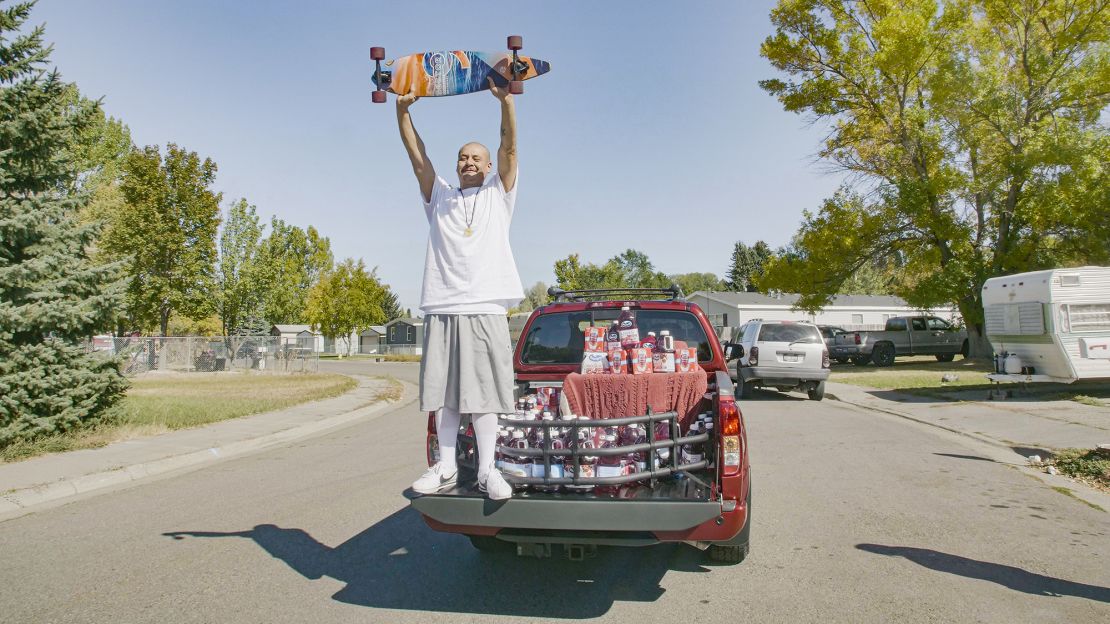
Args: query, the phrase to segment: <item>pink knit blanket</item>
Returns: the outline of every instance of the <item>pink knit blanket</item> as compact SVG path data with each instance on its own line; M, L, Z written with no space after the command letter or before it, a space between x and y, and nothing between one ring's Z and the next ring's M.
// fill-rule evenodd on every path
M685 429L697 413L697 408L707 389L707 375L701 369L695 372L609 375L605 374L584 374L572 373L566 377L563 386L563 394L573 414L594 419L617 418L646 414L649 405L654 412L676 411Z

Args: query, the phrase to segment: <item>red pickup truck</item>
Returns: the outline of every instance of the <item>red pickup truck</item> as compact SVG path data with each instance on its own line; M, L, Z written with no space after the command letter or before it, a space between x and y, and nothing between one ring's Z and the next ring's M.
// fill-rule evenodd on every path
M643 546L666 542L684 542L707 552L712 560L734 563L744 560L750 548L751 484L745 424L737 403L721 345L700 307L684 300L678 287L664 290L637 289L578 291L549 290L555 301L532 312L513 353L518 397L537 387L561 386L566 376L579 370L583 356L585 327L608 327L626 305L635 311L641 332L667 328L675 339L697 349L700 368L707 376L708 391L696 409L712 418L715 433L688 437L677 425L674 412L635 416L619 420L649 425L667 419L675 435L657 440L653 434L645 445L622 447L624 451L654 454L656 449L669 448L671 460L635 476L603 477L569 476L565 478L506 477L512 484L542 486L517 489L509 500L491 502L478 490L474 480L475 452L472 430L461 431L458 443L459 483L454 488L434 494L412 496L411 503L432 529L467 535L475 547L485 552L515 550L518 555L550 556L553 544L561 544L570 559L581 559L594 553L598 545ZM595 457L603 449L577 448L554 450L547 446L528 451L547 460L556 455L577 466L581 456ZM679 452L680 444L702 442L715 460L683 464ZM430 466L439 458L433 412L428 419L427 458ZM610 421L578 420L577 427L614 423ZM514 422L505 418L502 426L513 426Z

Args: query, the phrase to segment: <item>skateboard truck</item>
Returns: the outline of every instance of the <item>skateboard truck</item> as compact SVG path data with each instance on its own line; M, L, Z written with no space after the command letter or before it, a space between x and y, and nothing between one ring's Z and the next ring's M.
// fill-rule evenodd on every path
M381 66L381 62L385 57L384 47L371 47L370 52L371 60L375 61L374 81L377 88L372 93L372 102L377 103L386 103L386 89L391 81L391 71L382 71Z
M513 75L513 79L509 85L509 90L511 94L518 95L523 93L523 82L520 75L527 71L528 65L519 59L518 51L522 48L522 37L518 35L514 35L507 38L507 46L513 53L513 60L510 66Z

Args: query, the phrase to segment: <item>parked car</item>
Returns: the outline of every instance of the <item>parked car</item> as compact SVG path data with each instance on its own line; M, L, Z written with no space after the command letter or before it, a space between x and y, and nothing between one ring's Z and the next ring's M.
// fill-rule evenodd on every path
M674 463L661 464L652 472L650 485L635 474L605 477L572 471L571 476L528 478L505 474L510 484L541 485L546 488L515 492L508 500L494 502L486 499L473 479L475 439L466 427L458 438L459 478L455 487L414 497L411 503L433 530L467 535L477 550L494 552L515 547L517 554L550 555L551 544L563 544L569 557L576 560L598 544L636 546L666 542L685 542L705 551L714 560L737 563L747 556L750 536L751 489L746 430L727 370L723 350L707 317L698 306L684 301L676 288L668 301L648 300L644 290L598 293L589 301L590 291L549 290L556 300L532 312L516 345L513 358L518 397L540 388L561 387L568 374L579 372L584 354L584 330L588 327L609 327L625 305L633 309L641 332L667 329L675 339L698 351L697 370L707 375L708 390L696 408L710 417L716 433L700 434L719 461L715 465L702 461L682 470ZM428 414L427 459L429 466L437 462L439 450L434 411ZM568 464L594 455L576 445L554 453L547 448L530 452L564 457ZM593 486L622 486L619 494L595 493ZM658 415L648 414L630 418L652 423ZM571 426L595 426L580 417ZM674 436L664 441L679 454ZM513 427L515 421L502 418L501 425ZM654 449L664 446L655 440Z
M897 355L934 355L938 361L947 362L953 360L957 353L967 357L968 343L966 331L942 319L931 316L903 316L888 319L883 331L857 331L836 335L836 357L848 356L855 365L863 366L872 361L878 366L892 366Z
M818 327L812 323L789 321L767 321L755 319L736 329L729 344L729 372L739 388L740 398L749 398L754 387L773 387L781 391L797 390L806 392L813 401L823 399L830 366L829 353Z
M824 325L818 325L826 346L829 351L831 359L841 364L849 362L850 356L842 350L838 351L836 344L835 337L838 334L844 333L848 330L838 326Z

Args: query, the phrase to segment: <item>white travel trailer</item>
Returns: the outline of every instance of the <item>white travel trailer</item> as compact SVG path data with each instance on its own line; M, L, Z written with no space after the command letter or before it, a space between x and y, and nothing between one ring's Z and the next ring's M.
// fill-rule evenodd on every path
M993 381L1054 382L1070 383L1077 380L1110 379L1110 267L1081 267L1030 272L988 279L982 290L985 318L985 330L996 354L996 372L987 376Z

